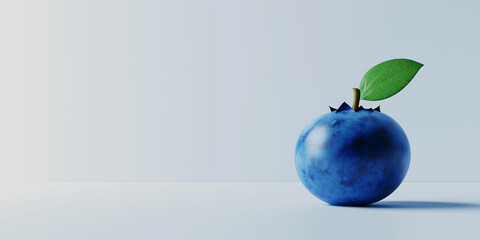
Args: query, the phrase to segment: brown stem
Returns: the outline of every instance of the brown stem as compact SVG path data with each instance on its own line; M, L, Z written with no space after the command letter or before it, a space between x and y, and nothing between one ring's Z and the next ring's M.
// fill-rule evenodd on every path
M353 103L352 108L354 112L358 111L359 104L360 98L360 90L357 88L353 88L353 95L354 95L353 99Z

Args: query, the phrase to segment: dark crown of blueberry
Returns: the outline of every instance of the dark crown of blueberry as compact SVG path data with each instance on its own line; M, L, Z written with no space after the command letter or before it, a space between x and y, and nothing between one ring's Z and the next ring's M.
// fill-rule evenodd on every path
M340 112L344 111L353 110L346 102L343 102L338 109L334 108L330 106L329 107L332 113L333 112ZM380 106L377 107L373 109L374 108L369 108L367 109L362 106L359 106L357 111L364 110L370 111L374 111L381 112L380 110Z

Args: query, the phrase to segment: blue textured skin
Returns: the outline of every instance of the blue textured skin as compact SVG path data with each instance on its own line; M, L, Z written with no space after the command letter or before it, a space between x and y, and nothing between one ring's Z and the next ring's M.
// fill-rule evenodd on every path
M320 116L305 127L300 136L296 146L295 163L298 175L307 189L318 198L333 205L365 205L379 201L391 194L402 182L408 170L410 159L410 146L406 135L399 124L387 115L376 111L362 110L356 112L350 110L339 112L333 112Z

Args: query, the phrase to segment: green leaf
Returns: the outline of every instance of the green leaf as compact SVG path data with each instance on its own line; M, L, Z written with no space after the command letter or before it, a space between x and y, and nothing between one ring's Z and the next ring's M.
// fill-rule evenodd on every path
M363 77L360 84L361 99L372 101L382 100L390 97L401 91L413 78L423 65L415 61L407 59L394 59L392 60L386 61L379 64L370 69Z

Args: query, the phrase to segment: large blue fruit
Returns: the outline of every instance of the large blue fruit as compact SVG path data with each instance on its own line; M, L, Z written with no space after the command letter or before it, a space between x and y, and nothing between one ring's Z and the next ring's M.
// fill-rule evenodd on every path
M378 111L362 109L355 112L345 102L339 109L319 117L306 126L300 136L296 146L295 161L296 170L302 182L311 193L320 199L333 205L364 205L376 202L388 196L401 184L408 170L410 159L410 149L408 140L406 135L398 123L388 116Z

